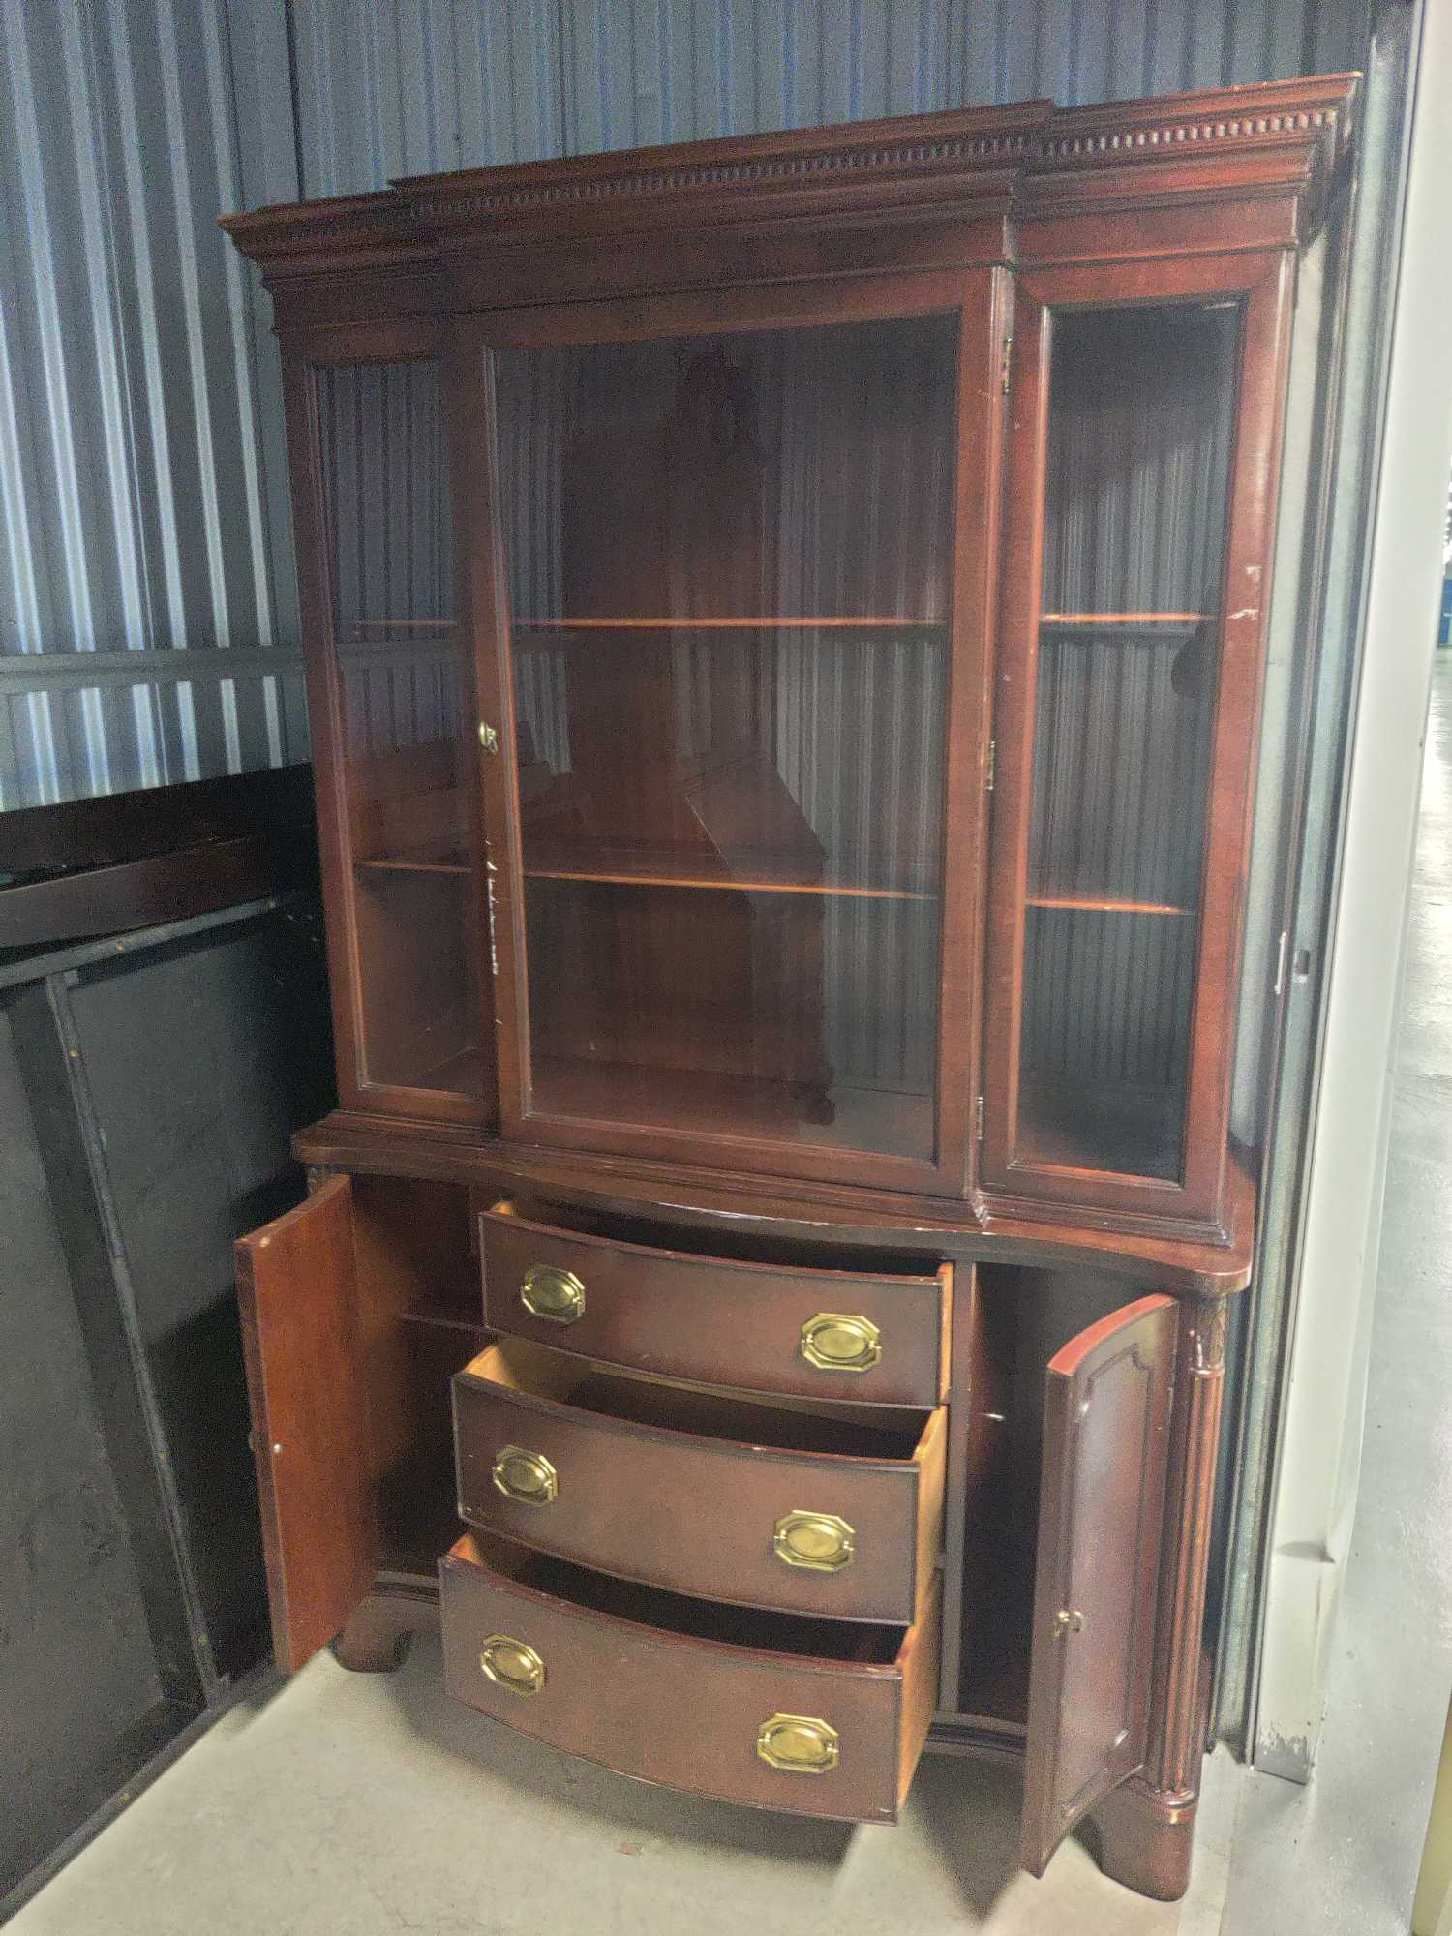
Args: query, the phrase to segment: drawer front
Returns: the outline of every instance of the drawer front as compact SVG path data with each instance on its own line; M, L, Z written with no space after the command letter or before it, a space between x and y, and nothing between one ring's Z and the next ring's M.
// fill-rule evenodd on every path
M941 1535L946 1412L931 1412L921 1432L881 1430L788 1407L777 1409L605 1375L566 1357L518 1342L484 1351L453 1383L460 1514L466 1522L592 1568L681 1593L774 1610L907 1625L937 1568Z
M502 1549L491 1548L487 1559L467 1536L441 1563L445 1680L450 1692L470 1706L535 1738L630 1776L725 1800L839 1820L895 1821L926 1736L936 1687L938 1627L936 1591L918 1623L899 1639L888 1629L862 1630L883 1638L874 1659L848 1659L738 1645L603 1610L529 1581L527 1569L501 1570ZM671 1597L641 1595L641 1614Z
M630 1244L535 1223L497 1208L481 1215L485 1316L489 1328L628 1369L745 1390L931 1409L947 1391L951 1266L929 1277L891 1276L765 1265Z

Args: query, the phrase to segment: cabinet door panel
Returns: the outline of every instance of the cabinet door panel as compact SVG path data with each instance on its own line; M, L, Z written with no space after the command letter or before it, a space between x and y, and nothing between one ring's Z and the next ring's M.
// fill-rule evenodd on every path
M283 1671L295 1671L337 1634L372 1582L378 1554L366 1436L366 1384L356 1317L351 1190L347 1177L335 1177L291 1212L237 1242L236 1258L275 1655Z
M1025 1796L1021 1856L1025 1868L1040 1875L1059 1842L1093 1805L1141 1766L1145 1759L1178 1311L1171 1298L1150 1295L1084 1330L1052 1358L1047 1369L1042 1488L1034 1604Z
M1060 272L1026 279L1018 310L1008 543L999 667L998 752L983 1182L994 1195L1122 1211L1163 1224L1215 1224L1223 1184L1226 1104L1273 520L1287 318L1285 265L1278 255L1160 266L1134 302L1104 272Z
M906 280L880 292L881 312L844 320L832 295L805 291L789 326L753 326L741 306L717 332L659 302L621 315L604 303L573 322L568 342L543 318L535 340L479 326L475 379L492 454L489 557L476 545L475 625L493 641L501 758L486 769L491 824L509 826L496 892L502 1122L507 1135L901 1188L964 1188L977 830L987 568L980 534L997 460L996 405L976 379L988 348L994 286L984 271L955 308Z
M475 1120L493 1113L492 1001L482 944L486 912L471 636L457 618L447 379L428 329L420 340L379 335L373 359L290 363L288 403L298 521L299 579L308 658L340 1087L345 1105L409 1116Z

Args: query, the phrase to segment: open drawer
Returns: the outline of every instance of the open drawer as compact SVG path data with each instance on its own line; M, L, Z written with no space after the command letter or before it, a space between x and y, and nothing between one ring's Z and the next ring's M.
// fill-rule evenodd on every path
M472 1707L524 1733L625 1774L725 1800L850 1821L892 1822L907 1794L934 1708L938 1667L938 1594L933 1591L916 1626L902 1630L724 1610L588 1573L509 1545L465 1536L441 1562L445 1678L449 1691Z
M678 1592L761 1608L908 1625L939 1565L947 1411L869 1413L785 1400L771 1406L620 1375L518 1339L486 1349L453 1381L460 1515L468 1523L593 1568Z
M896 1275L762 1263L591 1234L532 1220L506 1200L480 1216L485 1318L489 1328L630 1370L748 1391L927 1409L940 1403L947 1390L952 1268L945 1264L934 1276Z

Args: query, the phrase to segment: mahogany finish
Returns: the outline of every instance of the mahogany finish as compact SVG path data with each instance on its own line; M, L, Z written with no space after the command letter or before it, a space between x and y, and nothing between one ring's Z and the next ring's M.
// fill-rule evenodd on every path
M670 1378L766 1393L925 1409L938 1405L947 1392L952 1269L944 1264L933 1277L774 1265L551 1227L522 1215L507 1199L480 1215L485 1321L490 1328L606 1364L628 1367ZM803 1326L821 1312L862 1316L881 1333L881 1357L866 1369L834 1369L809 1362L801 1348ZM567 1271L583 1285L583 1310L565 1320L534 1315L523 1298L527 1274L539 1265Z
M1021 1857L1033 1874L1041 1873L1064 1835L1102 1796L1144 1766L1148 1750L1148 1715L1176 1325L1174 1300L1149 1296L1091 1327L1049 1361L1028 1722L1029 1737L1054 1745L1028 1762Z
M356 1345L357 1306L351 1235L351 1187L347 1177L334 1177L303 1205L239 1242L237 1255L242 1332L254 1421L253 1440L276 1659L286 1672L294 1670L333 1637L370 1584L378 1558L365 1437L368 1397Z
M454 1379L454 1407L461 1518L474 1527L613 1575L720 1602L861 1621L909 1624L938 1568L941 1549L946 1411L864 1420L862 1407L837 1417L803 1402L777 1408L606 1374L543 1349L517 1344L491 1347ZM773 1531L784 1518L801 1513L831 1514L850 1528L851 1551L833 1570L790 1565L774 1551ZM494 1476L502 1455L512 1448L548 1462L554 1473L555 1495L505 1493Z
M466 1535L441 1562L445 1682L455 1697L525 1733L629 1775L730 1801L840 1820L895 1822L926 1738L936 1687L938 1608L936 1591L926 1600L918 1624L905 1630L729 1612L617 1582ZM836 1765L822 1771L771 1767L756 1753L757 1732L775 1714L825 1721L840 1739ZM531 1695L498 1684L481 1671L481 1643L496 1633L526 1643L543 1662L543 1684Z
M226 222L272 292L282 346L342 1108L297 1138L315 1195L238 1248L278 1657L294 1667L333 1635L347 1665L382 1670L431 1616L440 1553L447 1683L471 1707L625 1773L756 1805L850 1820L893 1820L925 1740L1024 1763L1023 1862L1037 1874L1081 1817L1112 1876L1167 1898L1187 1886L1208 1686L1204 1616L1229 1297L1251 1276L1256 1165L1227 1132L1295 262L1345 183L1357 77L1337 76L1063 111L1046 102L465 172ZM829 1570L787 1566L772 1542L794 1513L830 1515L805 1545L851 1556ZM862 1346L856 1370L811 1362L813 1320Z

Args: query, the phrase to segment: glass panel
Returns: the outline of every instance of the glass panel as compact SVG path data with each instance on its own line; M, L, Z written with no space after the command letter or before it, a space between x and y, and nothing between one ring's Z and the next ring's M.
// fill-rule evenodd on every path
M317 374L328 557L342 714L341 757L356 924L363 1080L481 1096L484 1076L472 845L470 678L462 632L454 621L454 578L441 393L437 363L423 361L331 368Z
M1219 614L1239 319L1233 304L1059 314L1053 321L1043 605L1040 625L1020 1068L1019 1149L1034 1160L1170 1179L1181 1176L1210 749L1219 665Z
M549 1113L846 1146L923 1158L933 1155L956 322L944 317L498 354L495 375L512 603L535 1109Z

